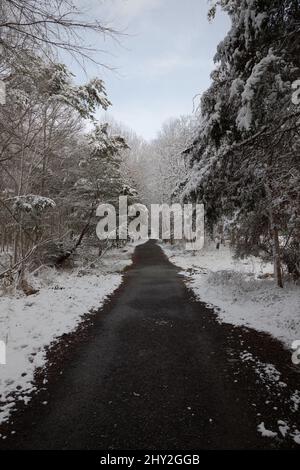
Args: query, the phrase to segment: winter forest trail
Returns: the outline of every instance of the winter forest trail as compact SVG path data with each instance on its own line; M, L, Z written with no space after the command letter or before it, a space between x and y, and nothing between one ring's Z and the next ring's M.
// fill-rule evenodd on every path
M240 356L247 350L262 361L271 362L280 369L286 382L292 386L299 384L299 376L292 368L289 354L281 348L279 343L266 335L220 323L212 310L196 300L186 286L176 267L170 263L156 243L151 241L137 247L133 256L133 264L125 273L122 285L82 332L64 341L68 345L67 352L57 359L52 350L53 364L50 368L48 384L27 405L13 414L10 424L5 426L6 440L1 440L0 449L147 449L151 450L182 449L236 449L291 448L297 445L292 442L262 437L256 427L262 422L274 428L281 414L286 417L284 394L289 395L287 386L279 396L259 381L251 363L244 363Z

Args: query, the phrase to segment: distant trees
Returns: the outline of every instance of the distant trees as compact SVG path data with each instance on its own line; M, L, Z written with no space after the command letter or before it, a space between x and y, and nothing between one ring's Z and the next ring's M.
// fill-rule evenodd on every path
M181 181L187 177L187 167L182 153L187 147L191 145L196 135L196 130L198 125L196 118L189 116L182 116L178 118L173 118L164 123L161 130L153 141L147 142L133 135L128 135L128 139L130 150L127 160L127 167L129 164L131 175L134 175L134 184L138 191L142 201L148 205L156 203L169 203L173 200L179 200Z
M203 96L201 105L202 119L201 129L195 142L186 153L193 172L185 185L184 197L203 201L206 207L207 221L212 227L225 217L227 221L226 226L239 255L263 253L274 260L274 270L278 286L282 286L282 264L295 277L300 277L300 169L299 146L300 108L292 102L293 82L300 77L299 32L299 4L298 0L247 1L234 2L230 0L222 0L214 3L209 16L214 17L215 8L219 5L228 13L232 21L232 27L224 41L219 45L215 59L217 67L212 76L213 83Z
M157 163L156 174L156 180L161 197L161 202L167 203L179 199L180 191L179 185L182 180L186 178L188 173L187 168L182 152L192 144L196 136L196 130L199 125L197 119L193 116L182 116L178 118L173 118L163 124L162 128L157 137L152 144L153 149Z

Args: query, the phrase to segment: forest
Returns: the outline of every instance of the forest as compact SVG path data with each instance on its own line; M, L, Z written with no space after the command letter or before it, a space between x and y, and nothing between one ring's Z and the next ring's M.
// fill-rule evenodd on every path
M296 280L300 277L299 242L300 233L299 204L299 79L298 2L242 2L237 7L233 1L215 2L208 14L212 22L217 8L223 8L233 21L231 29L215 54L216 67L211 76L212 84L202 97L199 107L194 115L175 118L166 122L156 139L149 143L138 136L124 124L99 122L94 118L97 108L108 109L111 105L102 80L95 77L79 87L65 65L57 61L60 48L77 55L79 61L90 52L78 41L81 29L90 28L101 34L118 35L116 31L96 21L90 24L78 19L67 2L3 1L1 7L1 76L6 88L6 103L1 108L1 251L8 254L9 266L4 267L0 276L13 278L17 272L20 282L25 270L49 261L60 264L65 251L72 250L84 231L97 244L92 213L97 201L113 201L129 187L135 188L138 199L146 203L181 201L200 201L205 204L208 236L213 236L220 231L228 237L238 256L257 255L273 260L278 286L283 287L283 273L287 273ZM87 132L87 120L91 123Z
M153 139L146 139L128 124L113 117L114 106L107 90L110 79L115 73L108 64L102 45L106 37L122 45L128 33L98 17L88 19L82 2L74 0L0 0L0 338L7 347L7 357L13 358L0 379L0 420L7 421L11 413L10 402L32 393L37 368L46 366L48 360L45 348L57 343L63 335L76 330L86 312L96 310L121 283L124 272L137 262L140 244L147 240L99 239L96 232L98 220L96 210L99 204L113 204L117 209L120 196L127 196L130 204L204 204L205 214L205 247L203 253L185 251L183 242L176 240L174 233L158 244L170 261L181 268L187 285L198 299L222 311L221 319L234 325L245 326L270 334L289 348L300 339L300 64L300 0L216 0L208 2L206 20L211 26L220 13L230 20L230 29L216 48L209 86L194 103L192 113L193 91L190 91L191 112L168 118ZM71 60L83 71L89 62L98 70L98 77L84 73L85 81L80 80L67 64ZM298 409L300 402L299 391L291 378L288 400ZM285 433L296 444L300 444L300 431L290 422ZM261 421L257 431L265 438L281 432L267 430ZM89 34L99 39L99 50L90 45ZM29 344L28 354L21 358L23 344ZM266 373L259 362L260 374ZM249 362L244 350L242 359Z

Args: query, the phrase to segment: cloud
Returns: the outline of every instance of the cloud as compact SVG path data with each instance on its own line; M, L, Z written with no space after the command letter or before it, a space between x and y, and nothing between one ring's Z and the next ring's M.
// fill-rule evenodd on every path
M177 107L165 109L165 108L162 102L161 104L153 107L142 108L137 104L132 105L130 109L120 106L111 110L109 114L111 116L118 122L122 122L132 129L139 135L149 141L155 138L163 123L173 117L182 114L186 114L186 110L183 106L179 111ZM100 115L100 119L105 120L105 115Z
M131 20L142 15L147 11L155 9L161 6L163 0L112 0L109 9L111 14L116 15L124 19Z
M193 61L189 59L186 59L182 57L173 55L175 56L169 56L153 59L148 60L144 65L143 63L143 68L144 74L149 74L150 71L154 76L158 76L167 74L179 68L185 67L189 67L193 65Z
M181 69L185 69L206 70L207 68L212 69L213 61L203 59L199 60L198 58L192 57L186 57L182 54L175 54L167 56L169 55L149 59L141 61L131 72L128 78L139 78L143 77L152 78L157 78L171 74Z

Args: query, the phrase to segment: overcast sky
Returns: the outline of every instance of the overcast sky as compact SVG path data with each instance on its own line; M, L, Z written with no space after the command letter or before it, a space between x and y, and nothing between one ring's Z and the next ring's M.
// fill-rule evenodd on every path
M110 113L116 119L123 122L138 134L148 139L153 138L165 120L173 116L192 113L193 107L193 97L202 92L209 86L210 80L209 75L213 68L213 58L217 45L224 37L229 28L229 19L223 14L219 13L214 21L209 23L207 19L208 0L92 0L88 1L80 0L89 16L110 21L115 27L126 31L127 35L120 38L121 46L108 40L105 44L98 42L99 47L104 48L110 53L106 55L99 55L97 59L117 68L117 72L100 71L106 83L109 97L113 104ZM83 79L83 74L75 65L71 64L79 79ZM94 67L89 63L87 70L89 76L95 75Z

